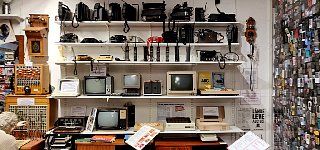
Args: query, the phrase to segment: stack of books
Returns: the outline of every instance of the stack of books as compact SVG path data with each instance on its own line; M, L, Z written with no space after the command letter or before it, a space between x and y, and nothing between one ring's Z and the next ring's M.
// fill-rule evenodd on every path
M110 142L110 143L115 141L116 137L115 135L97 135L93 136L90 140L96 142Z

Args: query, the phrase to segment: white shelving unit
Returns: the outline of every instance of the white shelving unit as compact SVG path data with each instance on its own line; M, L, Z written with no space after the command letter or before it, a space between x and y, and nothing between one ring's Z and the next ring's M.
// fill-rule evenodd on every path
M0 20L10 20L20 23L18 22L22 22L24 19L17 15L13 14L0 14Z
M202 105L209 105L213 103L216 105L227 105L226 111L232 114L227 114L225 115L231 118L226 122L231 123L230 130L224 131L202 131L198 130L192 131L163 131L160 134L213 134L231 134L231 139L235 140L235 133L244 133L244 131L235 126L235 103L240 99L244 98L244 96L172 96L165 95L159 96L91 96L81 95L76 97L52 96L48 97L51 98L60 99L64 109L63 114L66 115L69 113L69 107L76 105L87 105L87 108L95 107L99 106L100 107L107 105L112 106L118 106L120 103L130 101L136 105L136 117L140 116L142 120L148 120L149 122L157 118L157 103L186 103L185 107L191 111L186 113L193 119L195 114L196 107ZM94 64L104 64L115 70L113 75L117 77L128 70L122 70L127 68L130 73L139 70L143 74L144 80L155 78L156 79L161 79L165 83L165 80L162 79L166 75L162 73L174 68L183 70L184 69L196 71L201 70L207 70L218 69L219 62L210 61L202 62L193 61L187 62L182 61L178 62L173 62L172 60L169 62L162 62L126 61L93 61ZM72 48L74 47L80 51L83 50L86 54L95 53L94 49L102 49L102 51L114 56L113 52L122 52L111 49L114 47L118 49L127 45L125 43L63 43L57 42L54 44L74 49ZM79 23L79 28L77 28L77 32L81 31L81 27L85 27L82 29L95 28L101 28L105 27L110 36L110 32L114 29L111 27L118 27L121 31L125 21L114 21L110 22L104 21L84 21ZM184 24L190 24L195 27L214 28L218 28L225 31L225 27L231 24L236 25L241 24L238 22L175 22L180 26ZM143 31L150 32L144 28L152 30L152 28L160 28L163 26L163 22L155 22L127 21L131 29L130 32L134 32L135 29L143 28ZM228 47L228 43L188 43L185 45L182 43L178 43L178 46L183 47L187 47L187 46L207 49L214 48L224 48ZM83 132L80 134L134 134L133 128L129 128L129 130L99 130L91 132ZM60 66L64 73L72 71L70 70L75 63L74 61L59 61L54 63ZM56 21L55 24L66 26L65 30L72 30L71 21ZM240 65L246 63L243 61L226 61L226 66L233 66L229 69L236 69L234 66ZM92 61L76 61L77 65L81 65L80 69L89 68L82 65L90 65ZM159 43L159 47L173 47L177 45L177 43ZM131 47L135 46L140 47L147 46L147 43L126 43ZM233 51L237 49L240 43L233 43L231 44ZM237 81L232 73L229 77L232 81ZM152 46L158 46L158 43L153 43ZM225 72L231 73L234 72L229 70ZM231 85L235 86L235 84L230 81ZM192 57L196 55L196 53L192 53ZM160 65L156 67L151 65ZM211 65L217 66L215 67L210 67ZM114 87L120 88L120 85ZM168 22L165 22L167 27ZM53 134L49 132L46 134ZM116 99L111 102L112 99ZM90 51L85 50L90 49Z
M197 129L193 131L163 131L159 133L161 134L223 134L238 133L242 133L246 132L244 131L239 128L235 126L230 126L230 130L222 131L202 131L198 129ZM127 135L134 134L135 132L132 127L127 130L96 130L92 132L84 131L81 133L80 134L88 135L95 134L93 135L106 134L123 134ZM47 134L52 134L52 131L48 131Z
M92 63L96 64L101 64L118 65L196 65L207 64L218 65L219 63L215 61L210 61L192 62L147 62L141 61L143 62L133 61L95 61ZM56 65L73 65L76 63L73 61L63 61L59 62L55 62ZM226 61L225 64L228 65L240 65L244 63L244 61ZM90 61L76 61L77 65L78 64L90 65L91 63Z
M118 26L122 26L124 25L124 21L110 21L112 22L104 21L82 21L84 22L79 22L79 27L98 26ZM174 22L178 25L185 24L192 24L197 27L215 26L216 27L224 27L230 24L240 24L240 22ZM164 22L152 22L134 21L128 21L128 25L131 27L162 27L163 23ZM71 26L72 21L66 21L62 22L62 24L67 26ZM57 24L61 25L61 21L56 21ZM169 22L165 22L166 26L168 23ZM172 22L171 23L172 25Z
M124 43L64 43L56 42L57 45L75 47L103 47L107 46L114 47L119 47L127 45ZM190 43L190 47L191 46L204 47L215 47L228 46L228 43ZM147 43L135 43L137 44L132 43L128 43L128 46L132 46L131 47L136 45L138 47L147 46ZM178 46L183 47L188 47L189 45L189 44L187 44L179 43ZM167 46L167 43L159 43L160 48L161 47L163 47ZM171 47L178 45L175 43L168 43L168 46ZM238 46L241 44L237 43L233 43L230 45L234 46ZM158 46L158 43L154 43L151 45L155 46Z
M73 98L82 99L236 99L245 98L242 96L165 96L167 95L159 96L88 96L83 95L75 97L51 96L47 98L65 99L75 99Z

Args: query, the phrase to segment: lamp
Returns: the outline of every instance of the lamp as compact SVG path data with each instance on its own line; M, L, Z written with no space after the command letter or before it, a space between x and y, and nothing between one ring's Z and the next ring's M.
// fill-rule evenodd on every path
M2 11L3 14L10 14L11 13L10 2L11 4L12 0L3 0Z

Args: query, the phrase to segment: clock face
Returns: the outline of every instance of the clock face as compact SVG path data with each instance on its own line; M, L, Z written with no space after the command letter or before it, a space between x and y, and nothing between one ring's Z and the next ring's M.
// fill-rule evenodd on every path
M31 46L32 50L32 53L40 53L40 41L33 41L31 42L32 48Z

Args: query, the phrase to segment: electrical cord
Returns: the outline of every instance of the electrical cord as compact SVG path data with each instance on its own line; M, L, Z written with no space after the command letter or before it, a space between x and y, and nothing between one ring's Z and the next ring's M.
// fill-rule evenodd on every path
M77 75L77 64L76 59L72 60L74 61L74 70L73 74L76 75Z
M219 52L216 53L219 54L220 54L220 59L219 56L218 57L217 54L215 59L219 62L218 63L220 69L225 69L225 67L226 65L224 56ZM223 63L221 66L221 61L223 61Z
M76 18L76 14L74 13L72 20L72 27L77 28L79 27L79 23L77 19ZM74 22L75 18L77 22L75 23L77 23L75 27Z
M131 30L130 29L127 19L125 17L125 21L123 30L126 34L127 33Z
M249 82L250 90L253 91L253 78L252 80L253 76L253 59L254 55L253 57L254 51L254 46L252 43L250 44L251 54L248 54L248 58L249 57L251 61L250 64L251 62L250 73L250 77Z

